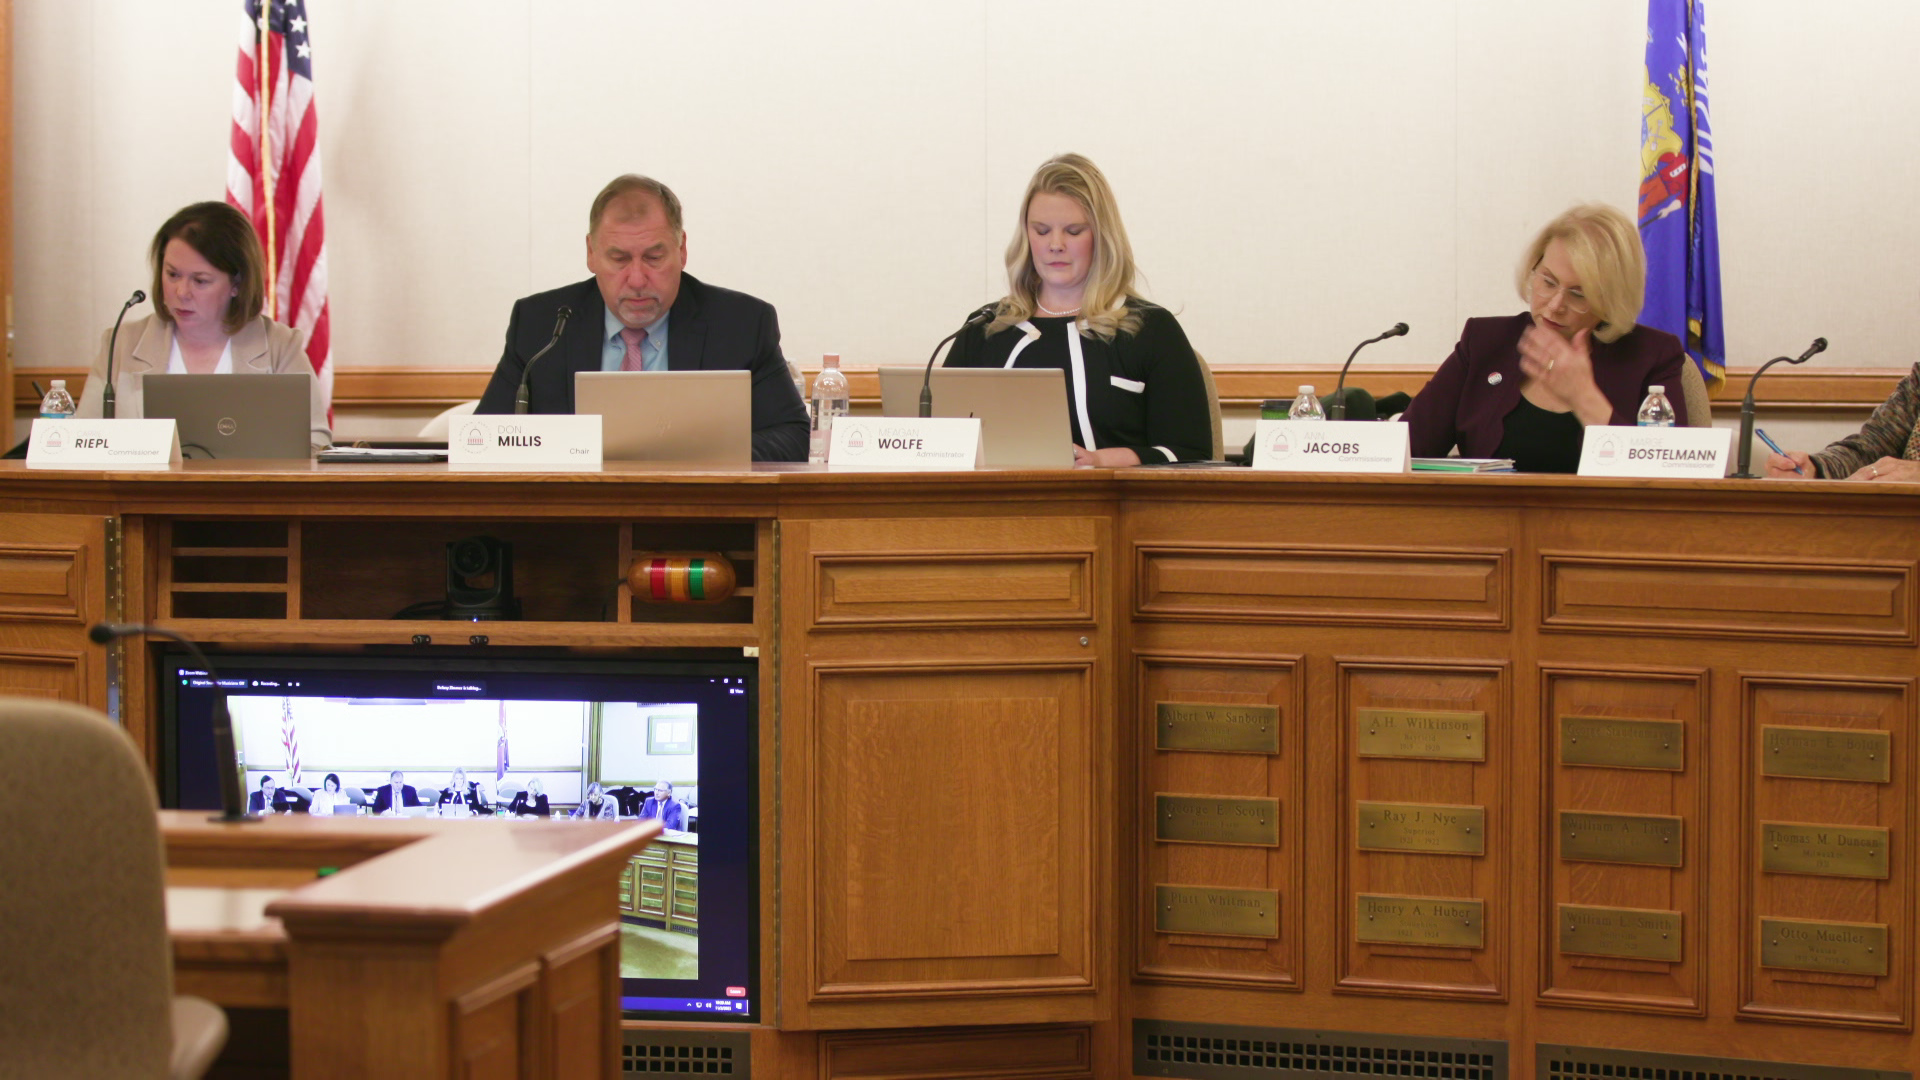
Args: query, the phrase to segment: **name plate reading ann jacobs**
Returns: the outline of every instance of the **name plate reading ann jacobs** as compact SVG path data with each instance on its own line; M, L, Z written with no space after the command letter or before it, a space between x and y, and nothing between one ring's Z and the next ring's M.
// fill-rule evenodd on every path
M1279 801L1272 798L1237 798L1155 794L1155 838L1159 841L1251 845L1278 847Z
M1486 713L1478 711L1447 711L1362 708L1357 713L1356 753L1362 757L1374 757L1474 761L1486 761Z
M1274 890L1237 889L1158 885L1155 891L1154 923L1157 932L1278 939L1279 893Z
M1156 746L1162 750L1175 750L1275 754L1279 753L1279 709L1272 705L1160 702L1156 704Z
M1563 954L1599 956L1677 963L1683 959L1681 933L1682 913L1674 911L1584 906L1563 904L1558 906L1558 951Z
M1875 827L1855 827L1783 822L1761 822L1762 867L1764 872L1878 879L1889 878L1889 830Z
M1683 863L1683 818L1662 815L1626 815L1564 811L1559 814L1561 858L1570 860L1680 867Z
M1761 918L1761 967L1874 976L1888 975L1887 927L1883 924L1868 924Z
M1405 804L1362 801L1357 804L1357 846L1363 850L1470 855L1483 855L1485 851L1485 811L1481 806L1430 804Z
M1485 942L1482 900L1413 896L1359 894L1356 905L1356 941L1372 944L1402 944L1483 949Z
M1679 771L1684 769L1684 725L1677 721L1620 719L1595 716L1562 715L1560 719L1560 762L1564 765Z
M1770 725L1762 725L1761 772L1765 775L1882 783L1890 782L1890 733L1886 731Z

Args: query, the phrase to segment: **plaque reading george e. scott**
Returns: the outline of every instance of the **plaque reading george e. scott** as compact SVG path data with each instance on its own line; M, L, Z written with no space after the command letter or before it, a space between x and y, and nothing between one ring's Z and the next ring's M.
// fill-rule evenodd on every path
M1587 906L1563 904L1558 906L1559 953L1624 958L1677 963L1682 960L1681 913L1675 911Z
M1678 721L1642 720L1593 716L1563 715L1560 719L1560 762L1564 765L1679 771L1684 769L1684 724Z
M1274 754L1279 753L1279 709L1273 705L1170 702L1156 703L1156 747L1162 750L1174 750Z
M1362 801L1357 804L1357 846L1363 850L1466 855L1482 855L1485 851L1485 810L1480 806L1434 804L1406 804Z
M1264 846L1277 847L1279 843L1279 801L1271 798L1238 798L1155 794L1155 838L1160 841Z
M1889 878L1889 830L1875 827L1855 827L1786 822L1761 822L1762 867L1765 872L1878 879Z
M1356 903L1356 940L1362 943L1423 945L1443 947L1484 948L1484 906L1481 900L1412 896L1359 894Z
M1761 967L1873 976L1888 975L1887 928L1885 924L1869 924L1763 918L1760 922L1761 946Z
M1683 818L1662 815L1628 815L1563 811L1559 815L1560 856L1566 860L1651 865L1677 867L1683 866Z
M1890 782L1890 732L1883 730L1865 730L1775 725L1761 725L1761 771L1764 775L1881 783Z
M1278 923L1279 897L1278 891L1158 885L1155 891L1154 925L1157 932L1278 939Z
M1473 761L1486 761L1486 713L1479 711L1450 711L1361 708L1357 712L1356 749L1360 757L1372 757Z

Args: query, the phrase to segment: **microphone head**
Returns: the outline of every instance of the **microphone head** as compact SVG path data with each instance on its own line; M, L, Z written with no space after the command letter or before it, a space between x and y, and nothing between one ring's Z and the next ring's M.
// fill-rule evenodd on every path
M1409 327L1407 323L1398 321L1386 336L1401 336L1406 335L1409 331Z
M1817 337L1812 343L1809 350L1809 355L1816 354L1825 351L1828 346L1827 340L1823 337Z
M562 319L566 319L570 318L572 314L572 310L570 306L563 305L557 309L558 316Z
M138 304L145 301L148 298L143 290L136 289L133 293L130 299L130 304Z
M119 636L111 624L103 623L96 623L88 629L88 637L95 644L107 644Z

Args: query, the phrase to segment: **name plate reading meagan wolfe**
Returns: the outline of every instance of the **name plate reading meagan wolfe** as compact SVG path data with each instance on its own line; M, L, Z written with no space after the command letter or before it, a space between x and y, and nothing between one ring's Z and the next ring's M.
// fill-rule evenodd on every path
M1761 822L1762 870L1775 873L1881 879L1889 878L1889 829L1783 822Z
M1279 843L1279 800L1271 798L1242 798L1155 794L1155 838L1160 841L1277 847Z
M1584 477L1717 478L1725 476L1733 431L1728 428L1592 426L1585 428L1577 474Z
M1362 850L1464 855L1483 855L1485 851L1485 810L1479 806L1432 804L1406 804L1362 801L1357 804L1357 846Z
M1684 859L1683 818L1662 815L1627 815L1564 811L1559 813L1560 855L1566 860L1681 867Z
M1260 420L1256 424L1253 465L1254 470L1357 473L1409 473L1410 465L1408 425L1401 423Z
M1761 772L1769 776L1811 778L1880 783L1890 783L1890 735L1889 731L1771 725L1762 725Z
M1162 750L1278 754L1280 709L1272 705L1169 702L1156 703L1156 747Z
M1484 905L1482 900L1375 894L1359 894L1356 901L1356 941L1370 944L1401 944L1479 949L1484 947Z
M1563 715L1560 719L1560 762L1564 765L1679 771L1684 769L1684 725L1677 721L1643 720L1589 716Z
M1761 918L1761 967L1883 977L1889 973L1886 924L1869 924Z
M1372 757L1472 761L1486 761L1486 713L1478 711L1447 711L1362 708L1357 711L1356 746L1359 757Z
M1154 923L1157 932L1278 939L1279 892L1273 890L1237 889L1158 885L1155 891Z
M1558 947L1560 953L1679 963L1682 959L1682 913L1675 911L1585 906L1563 904L1558 906Z
M844 417L834 420L830 430L827 464L834 469L942 470L971 470L979 466L982 450L981 421L976 418L894 418Z

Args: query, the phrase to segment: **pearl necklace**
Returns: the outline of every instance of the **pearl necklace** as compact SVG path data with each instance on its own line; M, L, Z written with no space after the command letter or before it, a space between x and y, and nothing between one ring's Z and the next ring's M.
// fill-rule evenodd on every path
M1038 311L1045 315L1056 317L1065 317L1077 314L1080 310L1080 306L1066 311L1054 311L1045 307L1036 301L1035 303Z

